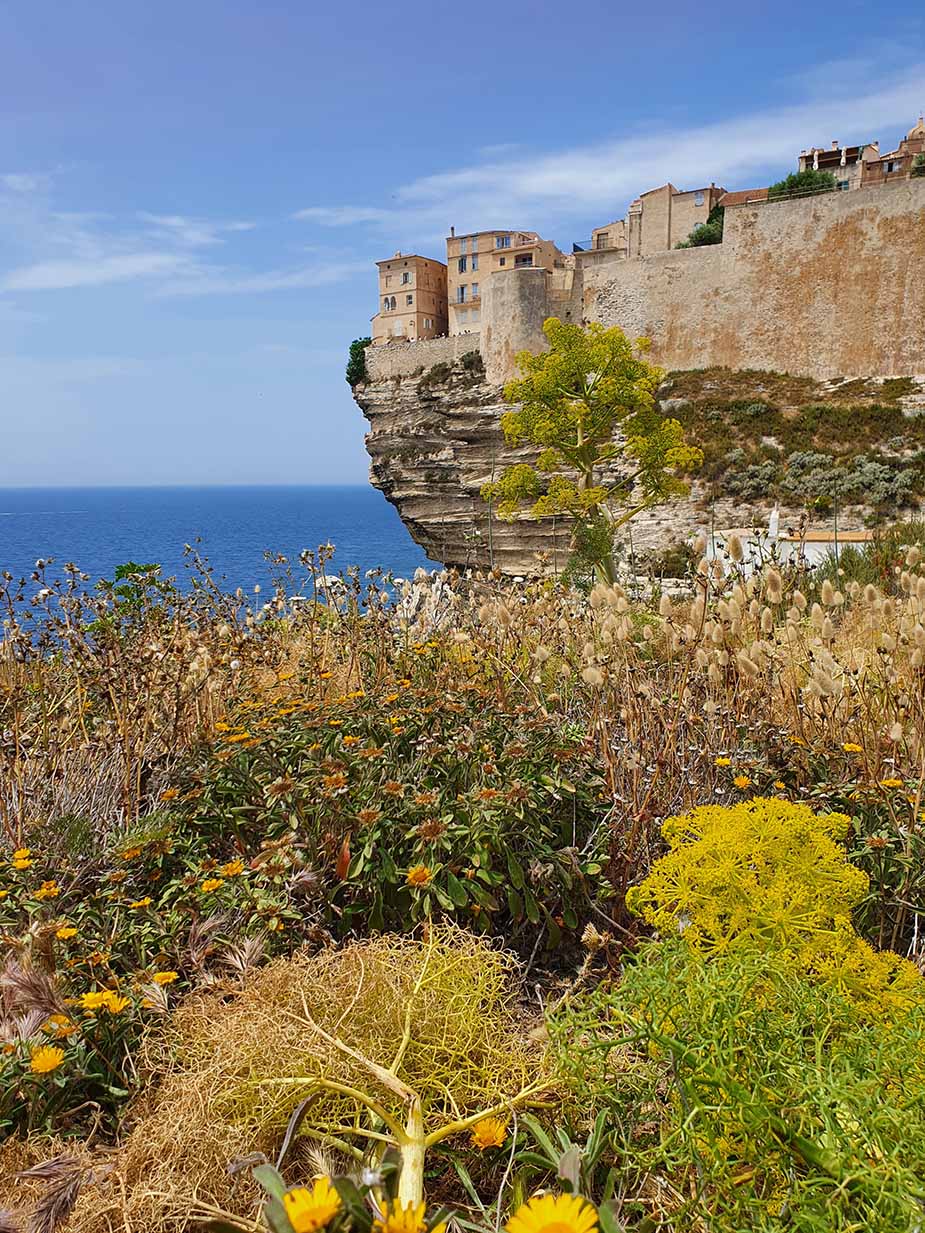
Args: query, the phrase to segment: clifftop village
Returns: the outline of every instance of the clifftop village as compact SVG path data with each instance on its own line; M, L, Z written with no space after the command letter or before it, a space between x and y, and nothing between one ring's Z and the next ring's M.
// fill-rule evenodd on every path
M554 285L558 276L565 284L577 270L605 258L610 261L654 254L678 247L698 225L706 222L714 208L768 202L768 187L730 192L715 184L683 192L669 182L644 193L631 203L627 216L595 228L589 240L574 244L567 255L552 242L531 231L492 230L457 236L453 227L446 241L446 263L420 255L400 253L379 262L379 310L372 320L372 343L377 345L480 332L482 295L485 280L519 268L546 269ZM832 172L837 190L852 191L909 179L920 155L925 155L925 120L921 116L894 150L881 154L878 141L849 147L833 141L829 148L813 148L800 153L797 170Z

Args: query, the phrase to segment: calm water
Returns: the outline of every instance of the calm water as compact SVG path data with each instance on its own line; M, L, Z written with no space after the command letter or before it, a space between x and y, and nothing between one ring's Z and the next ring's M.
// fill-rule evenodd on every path
M164 576L185 576L183 546L201 536L200 548L215 567L216 578L225 575L228 587L266 585L271 574L262 554L268 549L295 558L301 550L331 541L336 547L333 569L381 567L407 577L419 566L434 567L411 539L395 511L380 493L368 486L236 487L196 488L106 488L0 489L0 571L9 570L15 577L28 576L39 557L53 557L58 565L72 560L93 579L111 578L116 565L127 561L161 563Z

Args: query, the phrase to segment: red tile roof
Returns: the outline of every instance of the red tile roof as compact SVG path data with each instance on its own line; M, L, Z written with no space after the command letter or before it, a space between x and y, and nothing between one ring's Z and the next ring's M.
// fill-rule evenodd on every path
M766 187L747 190L743 190L725 193L723 197L719 200L718 204L724 207L733 205L744 204L751 201L762 201L767 200L769 189Z

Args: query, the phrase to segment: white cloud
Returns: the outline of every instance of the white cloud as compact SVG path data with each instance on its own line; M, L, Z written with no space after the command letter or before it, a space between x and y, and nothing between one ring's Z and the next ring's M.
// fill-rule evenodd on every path
M367 261L337 261L290 269L281 269L265 272L249 272L224 269L205 269L165 283L157 293L165 296L196 296L207 295L252 294L313 288L338 283L360 274L368 275L370 267Z
M45 182L43 177L34 174L18 173L7 173L0 176L0 185L12 192L19 193L31 193L39 190Z
M180 215L164 215L142 212L138 217L144 222L151 224L154 234L170 238L187 247L209 246L224 243L226 235L251 231L256 227L256 223L244 221L218 222L199 220Z
M295 220L313 222L320 225L333 227L350 226L367 223L388 223L394 217L394 211L377 207L337 206L333 207L311 207L300 210L292 216Z
M12 271L0 280L0 290L16 291L55 290L95 286L136 279L175 274L184 264L183 258L175 254L164 252L130 252L113 254L91 258L57 259L41 261Z
M460 232L499 226L545 228L579 218L609 219L623 213L627 203L640 193L669 181L682 188L696 188L712 181L728 187L752 187L755 180L766 183L768 174L784 175L795 168L799 149L832 141L857 142L880 139L882 149L890 149L899 135L910 127L921 110L922 72L893 67L887 85L868 63L866 84L862 67L856 64L850 77L841 74L841 93L832 88L832 76L824 73L825 92L809 94L792 103L697 126L641 129L636 133L545 154L518 153L509 157L493 156L466 167L420 177L394 190L394 207L330 206L301 211L297 217L331 227L366 221L386 227L396 239L431 240L448 233L450 223ZM853 81L853 93L844 93L844 80Z

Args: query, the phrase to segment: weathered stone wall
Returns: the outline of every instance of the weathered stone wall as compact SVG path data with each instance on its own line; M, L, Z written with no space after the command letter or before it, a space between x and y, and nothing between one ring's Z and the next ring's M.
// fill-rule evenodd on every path
M481 349L488 381L500 384L514 374L514 358L519 351L526 350L538 352L547 348L541 325L550 314L547 273L544 269L526 267L494 275L486 281L482 301Z
M907 180L902 183L799 200L727 208L723 244L711 247L668 251L614 265L611 276L586 311L588 318L653 338L653 357L665 368L720 366L785 371L822 378L925 373L925 180Z
M411 376L440 362L451 363L465 354L480 348L479 333L472 333L411 342L392 343L368 347L365 352L367 373L370 381L378 381L398 377Z

